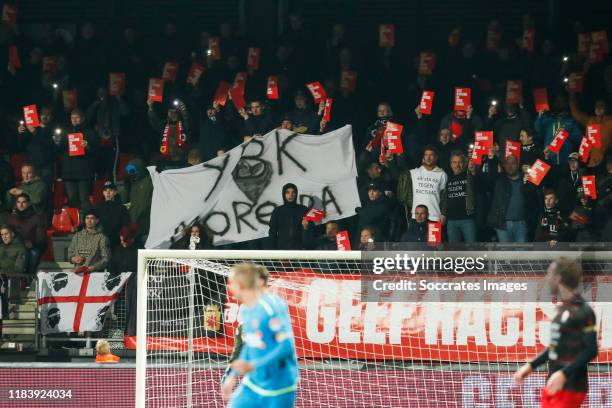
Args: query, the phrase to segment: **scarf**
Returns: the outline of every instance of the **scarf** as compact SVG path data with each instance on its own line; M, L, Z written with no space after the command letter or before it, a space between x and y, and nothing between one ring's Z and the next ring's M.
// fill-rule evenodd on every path
M165 129L164 127L163 135L161 143L160 152L163 156L167 157L169 154L169 148L170 128L170 124L166 124ZM181 121L177 121L175 125L176 126L177 142L179 148L182 147L186 140L186 136L183 132L182 124Z

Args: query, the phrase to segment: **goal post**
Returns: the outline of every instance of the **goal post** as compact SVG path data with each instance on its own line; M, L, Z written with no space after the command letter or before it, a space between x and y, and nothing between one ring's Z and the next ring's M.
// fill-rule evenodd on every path
M220 381L233 345L239 306L225 285L231 266L243 262L259 263L270 271L270 290L286 300L291 315L300 370L297 407L416 407L539 406L537 396L545 378L545 371L539 371L519 387L513 384L511 376L518 366L547 346L554 303L544 297L543 277L550 262L560 256L581 259L585 273L585 298L591 302L597 314L600 340L600 353L596 364L591 365L589 407L612 398L610 364L612 360L612 304L606 293L612 293L612 256L611 252L543 251L400 251L416 259L485 257L487 266L482 275L462 274L453 278L501 286L524 282L529 289L520 302L492 303L463 298L450 301L430 287L422 297L405 302L392 299L387 289L373 299L365 297L373 255L386 253L350 251L142 250L138 257L138 292L136 408L174 407L225 407L220 395ZM418 279L419 273L395 276Z

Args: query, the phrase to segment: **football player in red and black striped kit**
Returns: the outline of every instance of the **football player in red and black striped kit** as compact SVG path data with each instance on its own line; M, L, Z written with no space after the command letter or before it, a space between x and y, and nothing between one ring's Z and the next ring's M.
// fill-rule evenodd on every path
M577 291L582 279L582 269L578 262L565 258L559 258L550 264L546 278L552 295L558 297L561 302L557 308L557 312L551 324L551 333L550 346L542 353L515 373L514 377L518 384L535 369L549 361L549 373L546 384L541 395L541 408L579 408L586 397L588 389L588 363L596 357L598 353L596 325L594 312Z

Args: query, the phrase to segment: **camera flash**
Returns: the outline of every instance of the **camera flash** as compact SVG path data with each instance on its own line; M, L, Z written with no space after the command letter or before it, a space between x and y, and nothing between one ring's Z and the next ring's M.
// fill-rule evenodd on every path
M59 135L62 132L60 128L56 128L55 130L55 134Z
M59 85L57 83L53 83L52 86L54 89L57 89Z
M568 56L563 56L563 62L568 62L569 58Z
M179 101L180 100L176 99L173 101L173 105L175 106L178 106L179 105Z
M568 77L564 77L563 82L567 83L569 81Z
M492 106L496 106L497 104L497 100L492 100L491 103Z
M20 120L19 123L20 125L24 125L25 122L22 120Z

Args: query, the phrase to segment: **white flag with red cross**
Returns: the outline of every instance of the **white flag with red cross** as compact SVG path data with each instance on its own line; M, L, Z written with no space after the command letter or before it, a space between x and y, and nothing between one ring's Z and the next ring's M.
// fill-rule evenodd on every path
M40 325L42 334L65 332L83 332L87 331L96 332L102 330L107 312L112 304L116 299L132 273L126 272L115 274L108 272L95 272L77 273L65 271L59 272L48 272L38 271L37 296L38 309L40 314Z

